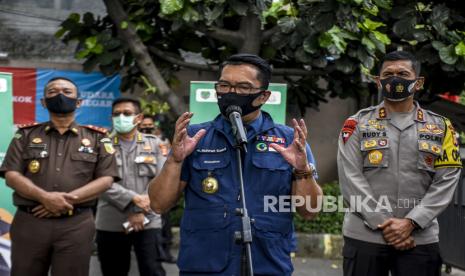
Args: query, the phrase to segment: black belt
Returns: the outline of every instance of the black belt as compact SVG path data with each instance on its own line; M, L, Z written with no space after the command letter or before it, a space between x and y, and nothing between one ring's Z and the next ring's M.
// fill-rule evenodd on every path
M91 207L74 207L73 210L70 210L64 214L59 215L61 216L55 216L49 218L62 218L71 217L78 214L91 210ZM33 211L33 209L38 206L32 206L21 205L17 206L17 208L18 210L31 214L35 213Z

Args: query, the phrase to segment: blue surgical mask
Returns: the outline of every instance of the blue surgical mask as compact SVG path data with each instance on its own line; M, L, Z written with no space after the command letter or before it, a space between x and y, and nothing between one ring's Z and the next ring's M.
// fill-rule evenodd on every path
M118 115L120 116L112 117L113 125L113 126L117 133L121 133L123 134L128 133L133 130L136 126L136 124L134 124L134 120L136 116L137 115L126 116L122 114Z

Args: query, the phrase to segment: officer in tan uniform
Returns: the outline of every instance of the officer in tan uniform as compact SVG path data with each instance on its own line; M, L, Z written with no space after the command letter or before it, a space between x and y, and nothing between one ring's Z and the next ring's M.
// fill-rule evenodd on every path
M112 139L115 150L115 155L121 180L112 184L111 188L101 195L99 201L96 219L98 254L103 276L128 275L130 269L131 249L134 248L137 260L140 275L164 276L165 272L159 260L159 254L161 250L161 217L150 209L150 203L147 193L149 181L158 174L166 159L160 149L160 140L153 135L140 133L137 128L143 118L139 101L131 98L119 98L112 103L112 117L115 134ZM123 228L123 223L127 223L127 227Z
M95 204L96 197L111 186L112 181L119 179L112 144L106 138L106 130L91 126L79 126L75 121L75 109L81 105L77 86L70 80L65 78L54 78L47 83L42 103L50 112L50 122L21 126L11 142L3 164L0 169L0 176L5 177L7 185L14 190L13 202L18 208L13 221L10 232L12 240L11 256L12 262L11 276L22 276L47 275L51 267L51 274L59 276L88 275L90 258L95 228L91 209Z
M407 52L397 51L386 55L381 65L380 74L376 79L379 89L383 92L384 100L380 105L363 109L345 121L339 141L338 166L341 190L345 200L352 209L345 214L343 229L345 243L343 248L344 264L344 275L360 276L387 275L390 271L393 276L405 275L414 276L441 275L441 258L439 252L438 240L439 227L436 218L447 206L451 200L460 176L461 166L458 144L455 131L450 121L444 117L423 109L413 99L413 94L422 87L424 79L419 77L420 65L413 55Z
M161 215L162 223L161 235L160 239L162 242L159 248L160 254L160 260L164 262L172 263L176 263L176 259L171 253L172 239L173 241L172 226L170 216L173 209ZM166 136L162 129L159 121L155 121L154 117L145 114L143 119L139 126L139 131L143 133L152 134L161 140L161 142L159 146L162 154L166 157L171 149L171 144L169 140Z

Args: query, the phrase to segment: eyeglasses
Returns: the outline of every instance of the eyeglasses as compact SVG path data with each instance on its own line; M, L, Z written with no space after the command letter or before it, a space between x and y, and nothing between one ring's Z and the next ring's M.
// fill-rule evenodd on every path
M112 113L112 117L119 117L122 113L125 116L129 116L138 115L132 112L125 111L123 112L114 112Z
M256 92L256 90L262 90L262 88L260 87L255 87L249 84L245 83L241 83L234 85L231 84L227 82L217 82L214 87L217 93L228 93L232 92L233 88L236 93L241 94L249 94L253 92Z

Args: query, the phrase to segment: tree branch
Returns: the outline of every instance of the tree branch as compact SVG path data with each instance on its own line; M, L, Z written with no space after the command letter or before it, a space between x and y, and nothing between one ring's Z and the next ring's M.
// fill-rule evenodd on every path
M163 51L153 46L149 46L149 51L152 53L158 58L176 65L186 68L202 71L217 72L220 68L218 65L202 64L191 63L180 59L169 53ZM301 76L318 75L325 74L325 72L321 70L308 70L296 68L273 68L273 76Z
M182 99L172 92L167 83L164 79L159 70L153 61L147 48L138 35L132 23L130 23L120 1L121 0L103 0L107 9L108 14L114 22L119 34L128 47L131 53L134 57L138 66L142 73L146 76L148 80L158 88L159 95L169 103L173 111L178 115L179 115L188 110ZM120 28L123 21L129 22L127 28Z
M173 55L166 52L162 51L157 48L153 46L148 46L149 51L159 58L176 65L183 67L201 71L208 71L215 72L219 70L219 65L210 65L198 64L187 62L178 58ZM312 71L296 68L276 68L272 70L274 76L303 76L324 74L325 72L318 70L310 70Z
M274 68L273 71L273 76L301 76L316 75L325 74L325 72L320 70L316 70L312 69L313 70L307 70L296 68Z
M187 68L203 71L212 71L214 72L219 70L219 66L218 65L198 64L187 62L176 57L166 52L162 51L157 48L153 46L149 46L149 51L159 58L176 65Z
M220 41L228 43L238 48L242 46L244 38L241 33L236 31L232 31L213 26L196 26L194 29L196 28L207 36Z
M260 40L263 42L269 40L272 35L273 35L280 30L279 26L277 25L276 25L270 29L267 30L263 32Z

